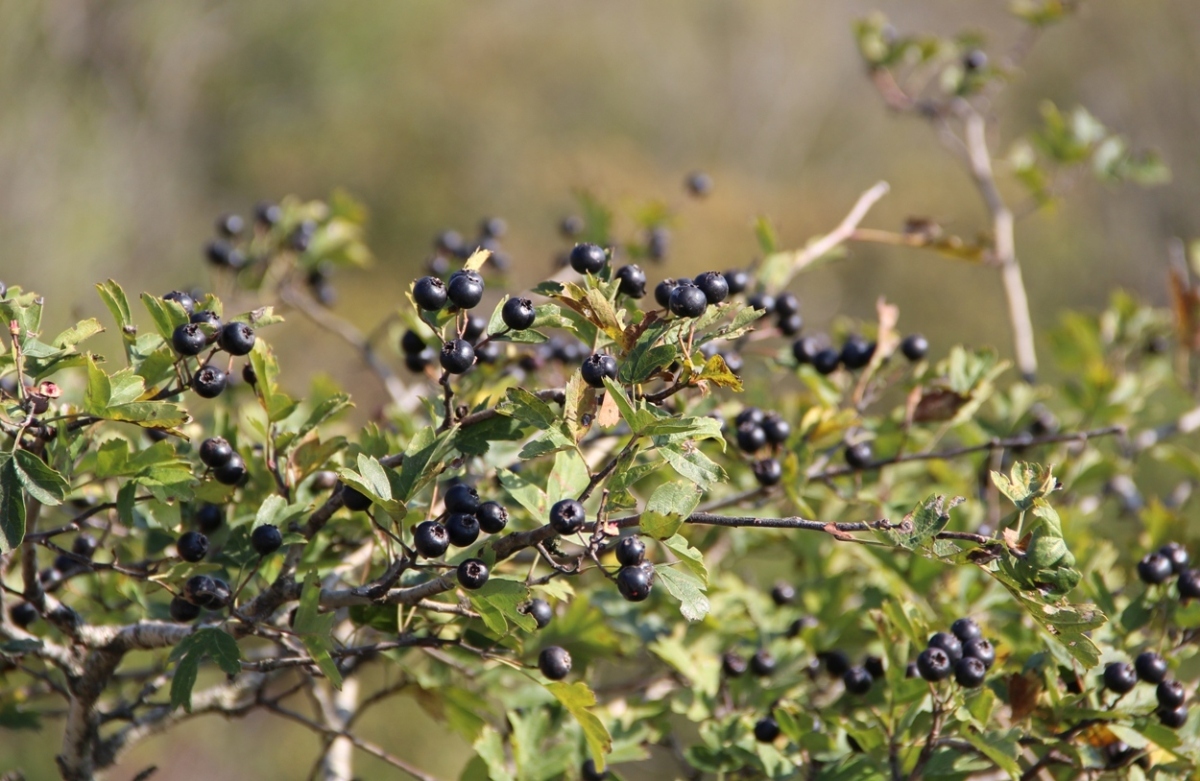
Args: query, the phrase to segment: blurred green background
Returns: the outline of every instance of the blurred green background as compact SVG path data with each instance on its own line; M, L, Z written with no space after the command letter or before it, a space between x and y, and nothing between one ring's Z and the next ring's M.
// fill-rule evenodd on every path
M1023 29L999 0L765 0L753 3L677 0L439 2L435 0L150 3L14 0L0 5L0 280L47 294L53 327L80 316L104 315L92 284L112 276L132 292L213 285L201 252L217 214L290 193L321 198L340 185L364 201L372 213L368 236L378 261L371 271L338 275L339 313L366 329L396 306L444 227L471 235L483 215L504 216L515 287L541 280L563 243L554 226L575 209L572 188L586 188L621 208L657 199L679 210L671 254L654 278L746 264L756 252L751 219L768 214L790 247L832 227L862 190L882 177L894 188L865 224L897 230L908 215L931 216L966 237L985 227L985 214L968 180L923 123L888 115L865 78L851 34L851 20L879 8L902 32L981 30L993 57L1013 46ZM1065 109L1081 104L1137 146L1157 149L1174 172L1170 184L1150 189L1080 184L1061 205L1022 221L1017 239L1039 331L1054 324L1063 306L1097 307L1118 284L1162 302L1169 238L1200 235L1200 5L1192 0L1110 0L1085 4L1080 16L1047 32L995 108L1002 119L998 151L1037 121L1039 101L1049 97ZM798 290L808 322L821 327L838 314L869 318L881 293L901 305L903 329L926 331L939 354L955 342L1009 344L1002 297L995 272L903 249L857 246L849 259L804 277ZM171 779L296 777L316 747L309 737L261 719L229 724L210 719L138 749L112 777L125 779L152 761ZM383 401L377 386L336 339L305 323L274 334L293 384L319 366L345 380L365 409ZM450 775L465 761L467 751L427 740L442 731L409 702L384 707L366 732L434 771ZM21 764L32 779L51 777L57 723L44 740L0 740L0 769ZM710 172L717 186L704 202L686 198L682 178L694 168ZM389 771L363 760L363 777L389 777Z

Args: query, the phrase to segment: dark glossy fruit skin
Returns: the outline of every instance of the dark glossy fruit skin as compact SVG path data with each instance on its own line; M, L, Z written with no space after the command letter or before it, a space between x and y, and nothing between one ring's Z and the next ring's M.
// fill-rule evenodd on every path
M786 317L799 314L799 303L798 299L793 293L785 291L775 298L775 306L774 313L782 317Z
M752 424L756 426L761 426L765 420L765 414L761 409L752 406L743 408L734 419L735 426L740 426L747 424Z
M956 683L966 688L972 688L982 685L986 676L987 668L983 662L973 657L964 657L955 664L954 672Z
M414 547L419 555L425 558L437 558L442 556L448 548L450 543L449 533L444 526L433 521L424 521L416 526L414 530Z
M849 370L858 370L868 365L875 350L875 344L866 340L860 336L854 335L849 337L843 345L840 356L842 364Z
M610 777L609 771L598 771L593 760L589 758L583 762L580 770L582 781L604 781Z
M767 445L767 435L761 426L748 422L738 426L736 434L736 439L739 449L747 453L754 453L761 449Z
M819 653L818 657L823 663L827 672L832 676L837 677L841 677L851 666L851 662L847 654L838 648L830 651Z
M1159 709L1156 713L1162 725L1172 729L1178 729L1183 727L1187 722L1189 713L1187 708L1182 706L1172 709Z
M1200 598L1200 570L1194 569L1187 569L1179 575L1177 584L1178 592L1181 599L1186 602L1191 599Z
M208 467L215 468L222 466L232 458L234 452L229 442L222 437L212 437L203 441L199 449L200 460Z
M756 480L760 486L767 487L776 485L782 480L782 467L779 461L774 458L767 458L756 461L751 468Z
M405 365L412 373L423 373L434 361L436 356L434 352L428 348L419 352L413 353L407 353L405 356Z
M190 317L195 312L195 301L192 296L185 292L179 291L171 291L163 296L163 301L173 301L180 305Z
M755 676L762 677L768 676L772 674L776 667L776 659L765 649L760 649L750 658L750 670Z
M780 727L776 720L771 716L767 716L757 721L754 727L754 734L757 741L764 743L771 743L775 741L781 733Z
M519 331L526 330L532 326L536 318L536 311L531 299L514 297L505 302L501 312L502 320L508 328Z
M1103 674L1103 681L1106 688L1118 694L1126 694L1135 687L1138 680L1136 672L1132 665L1124 662L1114 662L1107 665Z
M439 355L440 363L443 369L452 374L461 374L466 372L473 364L475 360L475 350L469 342L463 339L446 340Z
M215 329L220 329L222 325L221 318L214 312L210 310L199 310L190 315L189 322L198 325L207 325Z
M803 318L798 314L777 317L777 326L783 336L794 336L802 331L803 325Z
M208 551L209 545L207 536L195 531L187 531L178 538L176 546L180 558L188 562L198 562L204 559Z
M772 412L764 416L762 427L768 441L772 444L784 444L790 436L792 431L790 424L786 421L777 413Z
M623 566L637 566L643 562L646 548L644 541L638 536L629 536L621 539L616 545L614 550L617 561Z
M565 649L559 646L549 646L541 651L538 658L538 667L544 676L552 680L561 680L569 674L572 666L571 656Z
M916 660L917 671L924 680L931 682L936 682L944 680L954 672L954 665L945 651L939 648L930 647L921 652Z
M608 259L606 251L598 245L589 243L575 244L569 256L569 263L574 270L581 274L595 274L605 267Z
M261 556L266 556L276 551L282 546L283 540L280 530L275 525L265 524L255 528L251 535L251 543L256 552Z
M550 510L549 521L552 528L560 535L576 534L583 526L586 520L586 513L582 504L574 499L566 498L555 503Z
M794 638L802 634L805 630L814 628L820 624L815 617L809 616L802 616L791 623L786 633L787 637Z
M23 629L31 625L39 616L37 609L28 602L23 601L13 604L9 610L9 614L12 621L15 625Z
M710 175L702 171L696 171L689 174L686 178L685 183L685 187L690 194L696 197L706 197L711 193L713 186L712 179Z
M1190 556L1185 548L1180 544L1176 542L1168 542L1157 551L1171 562L1174 574L1179 574L1186 570L1190 562Z
M978 49L972 49L963 56L963 67L968 71L978 71L984 69L987 65L988 60L986 53Z
M191 604L206 607L217 590L216 581L207 575L197 575L190 578L185 582L182 592L182 597Z
M1135 658L1134 667L1140 681L1157 684L1165 680L1169 670L1166 660L1158 654L1152 651L1144 651Z
M654 575L654 570L652 566L646 563L632 566L625 566L618 570L616 577L616 582L619 592L627 601L640 602L648 598L652 590Z
M193 390L200 396L208 399L215 398L223 392L226 386L227 380L225 373L216 367L210 366L203 366L193 377L191 385Z
M954 621L951 626L951 631L960 642L964 644L972 640L982 638L982 631L978 624L972 619L964 617Z
M792 604L795 600L796 596L796 590L792 584L784 582L778 582L772 588L770 594L773 601L776 606L784 606Z
M912 334L905 337L902 341L900 347L902 353L909 361L916 362L925 358L928 353L929 348L929 344L926 338L920 334Z
M255 220L264 227L269 228L277 224L282 218L283 214L280 206L273 203L264 201L259 203L255 206Z
M493 501L489 501L480 504L476 509L475 514L477 520L482 531L489 534L496 534L501 532L506 528L509 518L508 510L500 503Z
M199 617L201 610L200 606L193 604L178 596L173 597L169 605L169 614L171 619L178 623L189 623Z
M239 235L244 230L245 224L243 218L237 214L226 214L220 216L215 224L217 232L229 238L233 238Z
M256 341L255 331L247 324L243 322L232 322L224 325L218 334L218 345L222 350L235 356L244 356L251 352Z
M450 276L447 286L447 295L450 302L461 310L469 310L479 305L482 299L485 288L482 276L476 271L460 270Z
M604 388L603 378L616 380L618 373L618 366L614 357L603 353L593 353L583 363L580 370L582 379L592 388Z
M72 547L72 552L79 556L91 559L94 555L98 545L97 541L92 535L85 533L81 533L73 540Z
M843 683L847 691L852 694L861 696L866 694L870 691L873 681L873 676L864 667L852 667L843 674Z
M427 311L439 311L446 305L448 298L448 292L445 284L438 277L426 276L416 281L413 290L413 297L416 304L420 309Z
M844 453L844 457L847 465L853 469L858 470L866 468L873 461L873 452L869 442L864 441L855 443L846 447Z
M812 358L811 362L814 368L822 375L830 375L840 367L841 357L840 352L830 347L826 347L818 351Z
M979 659L989 670L995 661L995 650L993 645L987 640L981 637L970 640L963 644L963 656Z
M711 271L696 276L694 281L697 288L704 294L707 304L716 305L727 299L730 294L729 284L725 277L719 272Z
M813 336L807 336L795 340L792 344L792 353L797 362L801 364L809 363L813 362L817 354L821 352L821 345L819 340Z
M400 345L403 352L407 355L420 353L425 350L427 346L423 339L414 331L410 329L405 331L401 339Z
M885 674L885 668L883 659L879 656L869 655L864 658L863 666L866 671L871 675L873 679L882 679Z
M752 308L763 311L768 316L774 312L776 303L774 297L765 293L757 293L748 296L746 300L748 305Z
M475 590L481 588L487 583L490 574L486 563L480 559L472 558L460 563L456 572L457 580L462 587L469 590Z
M243 367L242 372L242 377L244 381L252 387L257 384L257 376L252 364L247 362Z
M616 272L615 277L619 283L618 289L620 293L635 299L640 299L645 296L646 274L637 264L629 264L622 267Z
M723 276L727 284L729 295L735 295L744 292L750 282L750 277L747 271L737 269L734 269L723 272Z
M470 314L467 318L466 324L461 337L474 344L479 337L483 335L486 330L488 323L483 317L474 314Z
M671 312L678 317L695 318L701 316L706 310L708 303L704 293L694 285L678 285L671 293L668 304Z
M931 636L928 643L929 647L939 648L946 652L952 662L957 663L957 661L963 657L963 651L961 642L952 634L944 632L938 632Z
M208 344L207 336L199 325L192 323L178 325L172 333L172 348L179 354L183 356L195 356L202 352Z
M240 455L234 453L230 460L221 466L213 470L213 477L220 483L224 485L236 486L242 483L246 478L248 474L245 462Z
M445 527L449 536L450 543L456 547L468 547L477 541L480 534L480 524L473 513L450 513L445 520Z
M1179 707L1186 701L1186 691L1181 683L1175 680L1163 680L1156 688L1156 697L1158 702L1163 708L1172 709Z
M729 651L722 654L722 671L725 676L731 678L737 678L745 674L748 668L748 664L745 658L733 651Z
M221 527L224 521L224 511L220 506L208 503L201 505L195 516L197 525L200 531L206 535L211 534Z
M671 294L678 285L677 281L668 277L657 284L655 288L654 293L655 299L658 306L665 309L669 307L670 299Z
M1148 554L1139 561L1137 568L1139 578L1146 584L1155 585L1166 582L1174 574L1172 562L1165 556L1157 552Z
M534 598L524 607L524 612L534 619L538 629L543 629L550 623L553 617L553 611L551 605L545 600L538 598Z
M372 503L372 499L351 486L343 483L340 492L343 504L348 509L355 512L365 511L371 507Z
M451 484L446 488L444 496L444 503L447 511L453 513L475 513L480 504L480 498L476 489L468 484L459 482Z

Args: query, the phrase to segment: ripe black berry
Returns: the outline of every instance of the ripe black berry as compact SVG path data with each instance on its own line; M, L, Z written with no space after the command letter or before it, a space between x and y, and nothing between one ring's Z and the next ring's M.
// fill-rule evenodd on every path
M1166 677L1169 669L1166 660L1158 654L1152 651L1144 651L1135 658L1134 666L1138 678L1142 681L1157 684L1163 681Z
M786 317L799 314L799 302L797 298L793 293L785 291L775 298L775 313L782 317Z
M851 667L850 659L845 652L839 649L835 649L830 651L824 652L818 654L818 659L824 663L826 670L831 676L840 677L846 673Z
M923 359L927 355L929 348L929 344L926 338L920 334L912 334L905 337L902 341L900 347L902 354L910 361L915 362Z
M193 562L199 562L206 556L209 546L207 536L195 531L187 531L178 538L176 546L179 555L184 561Z
M757 426L761 426L765 421L765 414L760 408L750 406L742 409L734 419L735 425L739 427L748 423Z
M214 533L222 524L224 520L224 511L220 506L208 503L201 505L196 514L196 522L199 530L207 535Z
M585 360L581 367L581 375L586 384L595 388L604 388L604 377L616 380L618 372L617 361L610 355L599 353L594 353Z
M1200 598L1200 570L1194 569L1186 569L1179 576L1177 583L1178 592L1181 599L1185 602L1191 599Z
M930 647L919 653L917 660L917 671L924 680L932 682L942 681L949 677L953 671L954 665L949 656L942 648Z
M581 274L596 274L602 269L607 261L607 254L603 248L595 244L587 243L575 244L569 256L570 265L575 271Z
M706 173L701 171L696 171L689 174L685 181L685 187L690 194L696 197L704 197L710 194L713 186L712 178Z
M982 685L986 676L987 668L982 661L973 657L965 657L956 662L954 671L956 682L966 688L972 688Z
M198 325L207 325L215 329L219 329L222 324L220 316L216 312L209 310L199 310L190 315L189 322Z
M512 298L504 303L502 310L502 319L506 326L513 330L525 330L532 326L536 318L536 313L532 300L524 298Z
M744 452L749 453L754 453L767 445L767 435L761 426L748 422L739 425L736 434L737 443L739 448Z
M283 215L282 209L279 205L269 202L264 201L259 203L255 206L255 218L258 223L264 227L268 228L272 227L282 219Z
M757 721L754 727L754 734L757 741L764 743L771 743L775 741L781 733L780 727L777 721L771 716L767 716Z
M845 460L848 466L855 470L860 470L865 468L873 461L873 452L869 442L861 441L850 445L845 448L844 455Z
M561 219L559 226L559 232L566 238L574 238L584 231L585 225L583 218L577 215L569 215Z
M177 326L172 334L172 346L177 353L184 356L194 356L202 352L207 345L207 336L198 324L188 323Z
M31 625L39 616L37 609L30 603L24 601L13 604L10 609L9 614L11 619L14 624L23 629Z
M871 675L873 679L882 679L885 674L884 661L880 656L869 655L864 658L863 668Z
M193 604L178 596L174 596L169 605L169 614L172 620L178 623L188 623L196 619L201 614L201 608L197 605Z
M705 294L696 285L679 285L672 290L669 300L669 309L675 315L681 317L695 318L703 314L708 304Z
M635 566L625 566L618 570L616 581L619 593L627 600L633 602L643 601L649 597L652 589L654 577L654 568L646 562Z
M446 552L450 542L449 534L445 527L433 521L424 521L416 526L414 530L414 547L419 555L426 558L438 558Z
M247 324L243 322L231 322L222 327L218 335L218 344L221 349L235 356L243 356L247 354L253 349L256 339L254 330Z
M487 327L487 321L483 318L477 315L471 314L467 318L465 327L461 337L472 343L473 343L484 333Z
M203 398L214 398L220 395L225 388L227 379L224 372L214 366L204 366L194 374L191 385L194 391Z
M1178 729L1182 727L1186 724L1189 715L1187 707L1182 706L1172 709L1159 709L1156 713L1162 725L1172 729Z
M174 301L182 307L190 317L193 313L195 309L195 302L192 296L185 292L179 291L171 291L163 296L163 300L168 301Z
M219 467L213 469L213 476L220 483L224 485L235 486L241 484L246 478L248 474L247 468L245 462L239 454L234 453L226 463Z
M477 271L461 270L451 275L447 287L447 293L449 301L458 308L465 310L471 309L478 305L482 299L484 291L484 282L482 277Z
M777 485L782 479L782 467L779 461L774 458L767 458L756 461L752 467L752 471L757 481L761 486L766 487Z
M1176 542L1168 542L1160 548L1158 552L1169 560L1172 565L1172 569L1175 574L1180 574L1187 568L1190 561L1190 557L1187 551L1183 546Z
M730 294L729 283L721 273L712 271L702 273L695 278L695 285L704 295L708 304L713 305L723 302Z
M485 562L480 559L472 558L464 561L458 566L456 574L459 584L469 590L476 590L485 585L489 578L489 570Z
M538 658L538 666L543 675L552 680L561 680L569 674L572 664L571 656L565 649L559 646L549 646L541 651Z
M1137 565L1138 576L1146 584L1160 584L1166 582L1173 574L1172 562L1165 556L1159 553L1149 553Z
M770 652L765 649L760 649L750 658L750 667L751 671L755 676L762 677L768 676L772 674L776 667L776 661Z
M96 551L98 543L92 535L85 533L81 533L73 540L72 547L72 552L79 556L91 559Z
M794 336L802 330L803 326L803 318L798 314L793 314L785 316L781 315L777 317L777 326L783 336Z
M466 248L464 240L460 233L452 229L448 229L441 232L435 237L434 246L435 250L442 254L451 255L460 255L466 253Z
M447 511L453 513L474 513L478 508L480 503L478 493L475 488L465 483L457 482L449 485L446 489L444 497L444 503Z
M816 356L821 350L821 344L817 337L811 336L807 336L795 340L792 344L792 353L797 362L801 364L813 362Z
M183 586L182 597L191 604L204 607L216 591L216 583L214 579L206 575L197 575L188 579Z
M507 525L509 517L507 509L499 503L494 501L488 501L479 505L475 512L481 530L489 534L496 534L502 532Z
M553 617L553 611L549 603L545 600L538 598L534 598L524 607L524 612L534 619L538 629L545 628L551 621Z
M619 282L619 293L637 299L644 297L645 293L646 275L640 267L634 264L630 264L622 267L616 272L615 277Z
M1113 662L1106 666L1103 675L1103 681L1106 688L1118 694L1126 694L1134 688L1138 680L1136 672L1132 665L1124 662Z
M401 349L407 355L420 353L426 349L426 345L423 339L414 331L410 329L405 331L401 339Z
M589 758L581 765L581 775L582 781L604 781L610 777L608 771L598 771L595 766L594 760Z
M744 292L750 281L748 272L738 269L725 271L723 274L728 287L728 294L735 295Z
M972 640L982 638L982 631L978 624L970 618L963 617L954 621L951 626L951 632L964 644Z
M995 661L995 650L992 644L984 638L979 637L968 641L963 644L963 656L979 659L986 666L989 670Z
M866 341L863 337L856 335L851 335L843 345L840 357L842 363L847 369L854 370L860 369L868 365L875 350L875 343Z
M348 509L355 512L368 510L372 504L372 499L348 484L343 483L341 489L341 494L343 505Z
M254 529L251 535L251 543L256 552L261 556L269 555L279 549L283 544L282 534L276 525L264 524Z
M774 297L765 293L757 293L747 297L747 303L750 307L764 312L769 315L774 312L776 303Z
M961 642L952 634L944 632L938 632L931 636L927 645L932 648L939 648L946 652L952 662L956 662L963 657L963 651Z
M244 221L240 215L234 214L226 214L219 217L215 225L217 232L229 238L233 238L239 235L244 228Z
M445 283L439 278L432 276L426 276L416 282L413 289L413 297L416 304L420 309L427 311L439 311L446 305L448 294Z
M471 344L463 338L445 341L439 356L441 367L451 374L461 374L467 371L475 361L475 351Z
M771 596L775 605L780 606L790 605L795 601L796 595L796 591L793 585L783 582L775 584L771 590Z
M827 347L820 350L812 357L811 362L813 366L820 374L825 375L831 374L838 369L841 361L841 353L831 347Z
M843 674L843 684L848 692L855 695L864 695L869 692L873 682L873 677L864 667L852 667Z
M1186 699L1186 693L1182 684L1175 680L1163 680L1156 688L1156 697L1160 705L1164 708L1169 709L1173 709L1183 705Z
M734 678L740 677L747 671L748 667L746 659L742 656L732 651L722 654L722 671L727 677Z
M224 465L232 458L234 452L228 441L221 437L212 437L203 441L199 449L199 457L206 466L214 468Z
M646 246L647 254L652 260L661 261L666 255L669 248L671 235L668 229L664 226L659 225L650 229Z
M791 432L790 424L786 421L777 413L772 412L764 416L762 427L768 441L773 444L784 444L790 436Z
M405 366L411 371L415 373L422 373L432 364L435 358L435 354L431 349L427 349L414 353L407 353L405 356Z
M661 281L655 288L654 294L657 304L664 309L669 307L670 299L671 294L678 284L676 280L668 278Z
M213 610L220 610L228 606L232 600L232 592L227 582L217 578L212 578L213 589L201 606Z
M257 384L257 375L252 363L248 363L243 366L242 373L242 379L248 384L253 387Z
M645 553L646 545L639 537L633 536L629 536L621 539L615 546L615 555L618 562L623 566L636 566L642 563Z
M968 71L977 71L981 70L987 66L987 55L982 50L976 49L972 49L963 56L963 67Z
M468 513L452 513L447 516L445 523L450 542L456 547L467 547L476 542L480 533L480 524L474 514Z

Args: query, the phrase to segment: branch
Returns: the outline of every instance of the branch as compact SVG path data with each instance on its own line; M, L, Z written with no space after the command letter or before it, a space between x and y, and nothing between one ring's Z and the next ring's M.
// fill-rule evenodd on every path
M812 242L805 248L795 251L790 270L787 277L789 279L851 237L857 227L876 202L889 192L891 186L885 181L880 181L863 193L858 199L851 210L839 225L827 234Z

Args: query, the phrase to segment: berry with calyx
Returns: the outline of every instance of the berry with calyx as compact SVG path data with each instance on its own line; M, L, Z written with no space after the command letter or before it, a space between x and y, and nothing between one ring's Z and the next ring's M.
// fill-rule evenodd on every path
M555 503L550 510L549 522L554 531L561 535L567 535L577 533L583 526L586 520L586 513L582 504L575 499L565 498Z
M1186 569L1179 576L1177 583L1178 592L1181 600L1185 602L1191 599L1200 598L1200 570L1196 569Z
M845 688L849 693L861 696L869 692L873 682L873 676L864 667L852 667L844 673L842 677Z
M773 586L770 593L773 601L776 606L783 606L792 604L795 600L796 596L796 591L793 585L783 582L779 582Z
M622 267L616 272L615 277L619 283L618 291L622 294L637 299L645 297L646 274L637 264L629 264Z
M806 336L795 340L792 344L792 353L797 362L801 364L812 363L817 355L822 349L820 341L816 336Z
M1156 697L1159 704L1164 708L1169 709L1173 709L1183 705L1186 699L1186 692L1182 684L1175 680L1163 680L1156 688Z
M978 624L972 619L964 617L954 621L951 626L951 631L954 635L961 643L965 644L972 640L978 639L982 637L982 631Z
M711 271L702 273L695 278L695 285L705 296L707 304L714 305L723 302L730 295L730 288L725 276L718 272Z
M736 435L736 438L739 449L747 453L754 453L766 446L767 442L767 436L762 427L750 422L739 424Z
M220 329L222 325L221 317L215 312L211 310L200 310L190 314L189 321L191 324L202 325L207 325L215 329Z
M73 540L72 547L72 552L78 556L90 559L93 557L98 546L96 539L92 535L85 533L81 533Z
M1118 694L1126 694L1134 688L1138 680L1136 672L1132 665L1124 662L1113 662L1106 666L1103 675L1103 681L1106 688Z
M195 301L192 296L185 292L179 291L171 291L162 297L164 301L173 301L181 306L190 317L195 310Z
M187 531L178 538L176 546L180 558L188 562L199 562L206 556L209 546L207 536L195 531Z
M343 504L346 508L354 512L365 511L371 507L372 503L372 499L348 484L343 483L340 491Z
M461 374L466 372L473 364L475 360L475 350L469 342L463 339L455 339L445 341L439 356L440 363L444 370L452 374Z
M623 566L637 566L643 562L646 548L645 544L638 536L629 536L621 539L616 545L614 550L617 561Z
M436 276L426 276L416 281L413 290L413 299L419 308L426 311L439 311L446 305L448 294L445 283Z
M884 661L880 656L869 655L864 658L863 666L866 671L871 675L873 679L883 679L885 672Z
M977 637L964 643L962 647L963 657L978 658L989 670L995 661L995 650L993 645L987 640L981 637Z
M550 623L553 617L553 611L551 605L545 600L538 598L534 598L524 608L523 612L533 618L538 629L543 629Z
M445 492L444 503L447 511L453 513L473 513L479 508L480 500L477 490L466 483L456 482L448 486Z
M28 602L23 601L15 603L10 609L9 614L12 621L16 626L24 629L31 625L39 616L37 609Z
M590 243L581 243L575 245L569 256L569 263L574 270L581 274L596 274L603 268L608 259L606 251L598 245Z
M245 224L243 219L240 215L234 214L226 214L220 216L215 225L217 232L229 238L235 238L243 231Z
M781 729L777 721L771 715L758 720L754 727L754 734L757 741L764 743L771 743L775 741L781 733Z
M649 597L652 589L655 571L647 562L638 565L621 567L617 572L616 581L619 593L628 601L635 602L643 601Z
M964 657L957 662L954 669L955 679L958 684L966 688L973 688L982 685L986 676L987 668L981 660L973 657Z
M1158 654L1152 651L1144 651L1135 658L1134 665L1137 676L1141 681L1157 684L1163 681L1166 677L1169 669L1166 660Z
M665 309L669 307L670 299L671 294L679 283L674 279L668 278L663 280L655 287L654 294L656 302L660 307Z
M737 269L733 269L722 273L728 287L728 294L733 295L743 293L750 283L750 277L747 271Z
M838 369L841 362L841 353L831 347L825 347L812 356L811 363L818 373L825 375L831 374Z
M208 337L200 326L194 323L188 323L177 326L172 334L172 346L177 353L183 356L195 356L204 350L208 343Z
M932 682L942 681L949 677L954 669L954 665L949 656L942 648L930 647L919 653L917 660L917 671L924 680Z
M845 448L844 457L847 464L851 469L857 470L861 470L869 466L873 459L873 451L869 442L861 441L850 445Z
M927 645L932 648L939 648L944 651L950 657L951 661L957 663L957 661L963 657L963 651L961 642L952 634L944 632L938 632L931 636Z
M459 309L466 310L472 309L481 302L485 287L482 276L478 272L471 270L460 270L451 275L447 287L447 295L450 302Z
M1183 727L1187 722L1189 713L1187 708L1182 706L1172 709L1160 709L1155 712L1158 717L1161 724L1171 729L1178 729Z
M788 316L780 315L777 319L777 326L783 336L794 336L800 332L803 327L803 318L798 314L786 315Z
M759 310L770 316L774 311L776 304L774 296L764 293L757 293L750 296L746 299L747 303L751 308Z
M511 298L503 305L501 314L503 321L508 328L519 331L526 330L532 326L536 318L536 312L532 300L525 298Z
M572 666L571 655L563 648L559 646L549 646L541 651L538 658L538 668L544 676L552 680L561 680L569 674Z
M506 528L509 518L508 510L500 503L493 501L489 501L480 504L475 511L476 518L482 531L489 534L496 534L501 532Z
M929 349L929 344L927 339L921 334L912 334L905 337L902 341L900 347L902 353L909 361L916 362L925 358Z
M1172 565L1172 569L1175 574L1179 574L1186 570L1190 562L1190 557L1186 549L1180 544L1176 542L1168 542L1161 547L1158 552L1169 560Z
M212 470L213 476L220 484L232 486L240 485L248 476L248 472L244 459L235 452L226 463Z
M446 518L445 525L449 538L450 543L456 547L467 547L476 542L480 533L480 523L473 513L451 513Z
M192 603L178 596L174 596L169 605L169 615L172 620L178 623L189 623L199 617L201 610L200 606Z
M830 651L820 653L817 655L819 660L824 663L827 672L834 677L842 677L851 666L851 662L847 654L838 648Z
M774 313L782 317L786 317L799 314L799 303L798 299L793 293L785 291L775 298L775 306Z
M477 558L471 558L460 563L456 572L457 580L462 587L469 590L476 590L484 586L489 578L489 569L485 562Z
M1159 553L1150 553L1141 559L1137 566L1138 577L1146 584L1154 585L1166 582L1173 574L1172 562L1166 557Z
M226 374L218 368L211 366L204 366L193 376L191 385L193 390L200 396L208 399L215 398L223 392L227 383Z
M610 777L608 771L598 771L593 760L590 758L583 762L581 769L581 775L582 781L604 781Z
M866 341L862 336L853 335L847 338L843 345L840 356L842 364L849 370L855 370L863 368L868 365L875 350L875 343Z
M407 355L420 353L425 350L427 346L423 339L414 330L408 329L402 337L400 345L403 352Z
M736 652L729 651L722 654L722 671L727 677L734 678L742 676L748 670L748 664L745 658Z
M438 558L445 553L450 543L450 537L446 527L433 521L424 521L416 526L414 530L414 547L419 555L425 558Z
M581 367L581 375L586 384L594 388L604 388L604 378L616 380L618 373L618 367L615 358L610 355L602 353L594 353L585 360Z
M250 536L253 549L261 556L266 556L278 550L283 544L282 534L276 525L265 524L255 528Z
M235 454L229 442L222 437L212 437L203 441L199 449L199 457L204 464L211 468L217 468L228 462Z
M228 583L218 578L212 578L213 589L201 606L213 610L221 610L228 606L232 601L232 592Z
M224 520L224 511L220 506L206 503L202 505L196 513L196 523L202 533L211 534L221 527Z
M256 339L255 332L247 323L235 321L227 324L219 331L217 340L219 348L235 356L245 356L253 349Z
M760 649L750 658L750 667L751 671L755 676L764 677L771 675L774 671L776 667L776 661L772 654L765 649Z
M689 285L678 285L672 290L668 303L670 311L678 317L696 318L703 314L708 304L708 300L703 292L693 284Z
M762 427L768 441L773 444L784 444L790 436L791 432L790 424L781 417L778 413L773 412L764 416Z
M756 461L751 468L756 480L760 486L767 487L776 485L782 480L782 467L779 461L774 458L767 458Z

